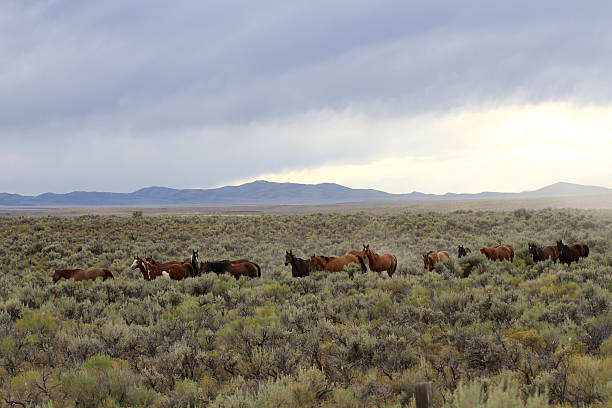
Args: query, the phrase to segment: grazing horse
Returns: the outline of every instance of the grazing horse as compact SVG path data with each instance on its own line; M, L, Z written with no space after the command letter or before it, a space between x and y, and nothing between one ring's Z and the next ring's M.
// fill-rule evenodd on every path
M423 254L424 265L424 269L428 269L430 271L434 270L434 265L439 262L446 260L450 260L449 253L445 251L437 252L433 251L429 251L428 253Z
M375 251L369 247L369 243L368 245L363 244L363 251L368 259L369 266L372 271L380 272L386 270L389 277L391 277L395 271L397 267L397 257L392 254L386 254L380 255Z
M231 260L224 260L220 262L228 262L233 265L242 264L246 263L251 264L257 269L257 277L261 277L261 270L260 266L256 263L244 258L243 259Z
M498 260L502 261L506 259L512 262L514 254L514 247L510 245L498 245L494 247L484 247L480 248L480 252L485 255L489 259L494 261Z
M467 248L462 245L458 245L458 258L460 258L467 255L467 254L471 253L471 252L470 248Z
M139 268L144 279L148 281L153 280L160 276L169 277L176 280L180 280L189 276L194 276L193 268L190 263L179 263L171 262L164 264L153 264L145 260L135 256L131 268L133 270Z
M94 268L87 270L80 269L76 268L77 269L56 269L54 273L53 278L54 283L58 282L61 278L68 279L74 279L75 281L90 280L94 280L99 277L102 277L104 281L108 278L115 279L111 271L101 268Z
M308 276L311 270L311 264L310 260L305 260L297 257L293 254L291 250L286 251L285 260L285 266L291 264L291 272L293 277L304 277Z
M573 262L577 262L581 257L587 257L589 253L589 249L587 245L582 243L575 243L567 245L562 243L561 239L560 241L557 241L557 246L559 257L560 262L569 265Z
M261 276L261 271L254 263L249 261L240 263L233 263L227 260L221 261L207 261L200 263L200 270L205 273L213 272L217 274L217 275L227 273L231 274L237 280L242 276L254 278Z
M319 270L324 270L330 272L338 272L343 271L345 266L354 263L363 267L364 263L360 262L358 257L354 255L350 254L345 255L340 257L317 256L313 254L310 258L310 264L314 269Z
M546 261L546 259L551 259L555 264L559 256L559 254L557 246L540 246L535 243L528 243L529 254L532 256L534 262Z

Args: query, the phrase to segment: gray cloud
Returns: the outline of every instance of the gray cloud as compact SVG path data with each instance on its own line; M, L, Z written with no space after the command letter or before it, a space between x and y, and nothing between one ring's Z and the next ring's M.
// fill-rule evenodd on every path
M336 2L166 1L113 1L82 3L56 0L38 1L12 0L0 5L0 135L6 147L0 155L5 164L15 161L20 175L0 177L0 190L23 192L64 191L76 188L126 190L154 183L180 187L212 185L264 172L323 163L361 161L368 157L359 140L341 134L316 145L301 134L263 134L249 131L265 123L287 123L310 112L347 112L384 117L446 111L501 104L564 100L584 104L608 104L612 100L610 25L607 18L612 8L607 1L577 5L573 2L452 2L340 1ZM69 157L80 169L77 176L69 166L52 166L49 157ZM380 157L394 150L393 140L378 138ZM165 165L155 167L141 158L144 152ZM104 162L112 163L112 169L101 170ZM102 162L88 167L94 156Z

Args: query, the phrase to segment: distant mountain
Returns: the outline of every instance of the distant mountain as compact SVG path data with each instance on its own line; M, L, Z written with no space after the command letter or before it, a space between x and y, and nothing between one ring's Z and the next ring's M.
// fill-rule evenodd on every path
M466 194L448 193L441 195L414 192L406 194L394 194L372 189L352 189L335 183L310 184L278 183L260 180L238 186L228 186L212 189L175 189L164 187L146 187L131 193L91 192L76 191L64 194L46 193L36 196L24 196L16 194L0 193L0 206L122 206L153 205L206 205L267 204L271 205L286 204L321 204L396 201L446 201L476 199L482 200L516 198L612 194L612 189L561 182L535 190L517 193L485 192L474 194Z

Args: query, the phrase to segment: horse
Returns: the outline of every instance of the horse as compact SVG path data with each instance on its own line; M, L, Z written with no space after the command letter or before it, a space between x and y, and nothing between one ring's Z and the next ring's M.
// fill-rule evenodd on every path
M484 247L480 248L480 252L485 255L489 259L494 261L498 260L502 261L506 259L512 262L514 254L514 248L510 245L498 245L494 247Z
M422 254L424 262L424 270L427 269L432 272L436 263L441 262L445 260L450 260L450 256L448 252L444 251L438 252L432 251L427 252L429 253Z
M567 245L563 244L561 240L557 241L557 246L559 257L560 262L569 265L573 262L577 262L581 257L587 257L589 253L589 249L587 245L582 243L575 243Z
M194 272L194 276L200 275L199 274L199 268L200 260L199 262L198 252L199 250L194 249L190 258L186 258L183 262L184 263L190 263L192 266Z
M153 264L145 260L135 256L131 268L133 270L139 268L144 279L148 281L153 280L160 276L167 277L177 280L180 280L189 276L194 276L193 268L190 263L176 263L175 261L164 264Z
M534 262L546 261L546 259L550 259L556 263L559 256L559 254L557 246L540 246L535 243L528 243L528 247L529 253L532 257Z
M392 254L386 254L380 255L375 251L368 246L370 245L363 244L363 251L368 259L369 266L372 271L380 272L386 270L389 277L391 277L395 271L397 267L397 257Z
M244 258L243 259L231 260L224 260L220 262L229 262L229 263L234 265L248 263L253 265L257 270L257 277L261 277L261 270L260 266L256 263Z
M213 272L217 274L217 275L227 273L231 274L237 280L242 276L254 278L262 276L261 275L260 269L253 263L249 261L240 263L233 263L227 260L221 261L206 261L200 263L200 270L205 273Z
M107 269L99 268L94 268L87 270L77 268L75 269L56 269L54 273L53 278L54 283L57 283L61 278L68 279L74 279L75 281L90 280L94 280L100 276L104 281L108 278L115 279L113 273Z
M471 253L471 252L470 248L467 248L462 245L458 245L458 258L460 258L467 255L467 254Z
M345 266L354 263L362 266L362 271L364 266L363 262L360 262L358 257L351 254L347 254L341 257L337 257L317 256L313 254L310 258L310 264L314 269L319 270L324 270L330 272L338 272L343 271Z
M286 251L285 260L285 266L291 264L291 272L293 277L307 277L312 269L310 260L305 260L297 257L293 254L291 250Z

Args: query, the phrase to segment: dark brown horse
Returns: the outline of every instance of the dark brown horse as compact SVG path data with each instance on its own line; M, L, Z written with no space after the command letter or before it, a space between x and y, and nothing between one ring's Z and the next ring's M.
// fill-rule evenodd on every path
M471 253L471 252L470 248L467 248L462 245L458 245L458 258L460 258L467 255L467 254Z
M74 279L75 281L90 280L94 280L101 276L104 281L108 278L115 279L111 271L101 268L94 268L87 270L80 269L76 268L77 269L56 269L54 273L53 278L54 283L58 282L61 278L68 279Z
M557 246L540 246L535 243L528 243L528 247L529 253L533 258L534 262L539 262L544 261L547 259L551 259L555 264L559 256L559 254Z
M293 277L304 277L308 276L311 270L312 270L310 260L305 260L297 257L293 254L291 250L286 251L285 260L285 266L291 264L291 272Z
M140 269L144 279L148 281L153 280L160 276L167 277L177 280L183 279L189 276L194 276L194 271L190 263L179 263L171 262L164 264L157 264L155 265L139 257L135 257L131 267L132 270L136 269Z
M428 269L429 271L433 270L436 263L441 262L445 260L450 260L450 256L448 252L444 251L437 252L433 251L429 251L428 253L422 255L424 262L424 269Z
M310 258L310 264L313 269L318 270L324 270L330 272L339 272L344 270L344 267L352 263L363 266L363 262L360 262L358 257L352 254L348 254L340 257L319 256L313 255Z
M205 273L215 272L218 275L227 273L232 275L237 280L242 276L256 278L261 276L261 271L257 264L249 261L236 263L226 260L221 261L206 261L200 263L200 270Z
M502 261L504 260L508 260L512 262L514 255L514 246L507 244L509 245L498 245L494 247L484 247L480 248L480 252L485 255L489 259L494 261L498 260Z
M368 245L363 244L363 251L368 259L370 270L377 272L387 271L388 276L391 277L395 271L397 267L397 257L392 254L386 254L380 255L375 251L369 247L369 243Z
M587 245L582 243L575 243L567 245L562 243L562 241L557 241L557 246L559 257L560 262L569 265L573 262L577 262L582 256L586 258L589 254L589 249Z

